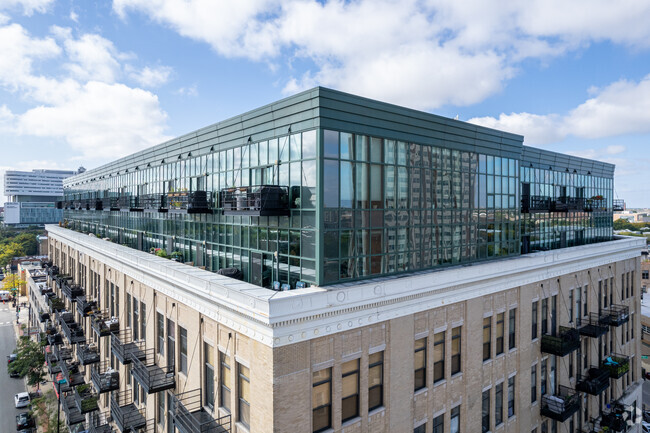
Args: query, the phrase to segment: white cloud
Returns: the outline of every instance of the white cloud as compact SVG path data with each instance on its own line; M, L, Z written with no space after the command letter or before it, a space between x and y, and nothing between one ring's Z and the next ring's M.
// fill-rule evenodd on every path
M129 76L132 79L142 87L151 88L155 88L167 83L169 80L173 71L171 67L166 66L150 67L147 66L140 70L130 70Z
M70 20L75 21L73 22L78 23L78 21L79 17L77 13L76 13L72 10L69 15Z
M286 79L284 89L287 93L317 85L325 85L418 108L431 109L447 104L466 105L480 101L500 91L505 81L512 77L523 59L530 58L546 61L596 41L608 40L635 48L650 48L650 3L646 1L622 0L623 4L604 0L577 0L568 4L559 0L533 0L526 2L468 0L460 2L456 0L264 0L240 2L216 2L208 0L113 0L113 9L125 20L129 12L140 12L183 36L209 44L219 55L266 62L271 70L276 70L278 61L285 59L290 67L295 58L307 59L314 65L311 69Z
M194 85L187 87L182 87L175 91L174 93L181 96L195 97L198 96L198 91L197 86L195 83Z
M497 118L491 117L473 118L468 122L523 135L527 144L543 144L559 141L568 136L591 139L619 136L627 134L638 134L650 132L650 74L638 82L623 80L613 83L602 89L589 89L594 96L564 115L556 114L540 115L525 113L502 114ZM621 146L610 146L609 154L620 153Z
M0 10L5 9L11 10L16 9L20 7L23 11L24 15L31 16L35 12L44 13L48 11L51 6L54 2L54 0L0 0Z

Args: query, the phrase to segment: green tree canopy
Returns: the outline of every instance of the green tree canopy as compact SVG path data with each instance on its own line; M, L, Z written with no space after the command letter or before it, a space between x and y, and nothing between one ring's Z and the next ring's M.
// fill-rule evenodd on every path
M8 365L8 369L10 373L17 373L22 377L26 376L28 385L33 386L38 384L44 380L45 373L44 366L45 359L42 350L41 344L32 340L28 337L21 337L18 342L18 346L14 352L17 354L17 359Z

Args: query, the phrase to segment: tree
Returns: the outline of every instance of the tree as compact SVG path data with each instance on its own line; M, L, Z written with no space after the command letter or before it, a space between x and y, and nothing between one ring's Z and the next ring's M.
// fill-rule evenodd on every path
M45 358L43 354L41 344L32 340L28 336L24 336L19 339L17 349L13 352L17 354L17 359L8 365L8 369L10 373L16 373L21 377L27 376L27 383L31 386L37 385L44 380L45 374L44 366Z
M22 245L18 243L14 242L8 242L10 243L0 244L0 267L4 268L8 264L9 264L14 257L20 257L25 255L25 251Z
M18 274L8 274L3 281L3 285L5 290L9 290L13 288L22 289L26 282L22 280Z

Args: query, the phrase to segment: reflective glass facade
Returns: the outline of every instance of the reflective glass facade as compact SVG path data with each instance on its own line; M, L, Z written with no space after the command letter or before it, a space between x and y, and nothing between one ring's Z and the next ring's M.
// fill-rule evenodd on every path
M318 88L118 161L65 181L65 216L70 227L147 251L158 248L181 255L183 260L213 271L234 267L242 271L244 280L270 288L274 281L294 287L299 282L322 285L478 261L612 239L611 209L613 166L524 147L520 137L324 89ZM248 194L258 185L274 185L286 192L276 204L287 208L277 216L255 216L261 195Z

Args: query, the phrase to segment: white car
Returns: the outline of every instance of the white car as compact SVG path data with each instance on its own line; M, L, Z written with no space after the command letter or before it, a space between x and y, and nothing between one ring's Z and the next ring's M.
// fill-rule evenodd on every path
M30 398L28 393L26 392L20 392L22 393L15 394L15 407L17 408L21 408L29 406L30 402Z

